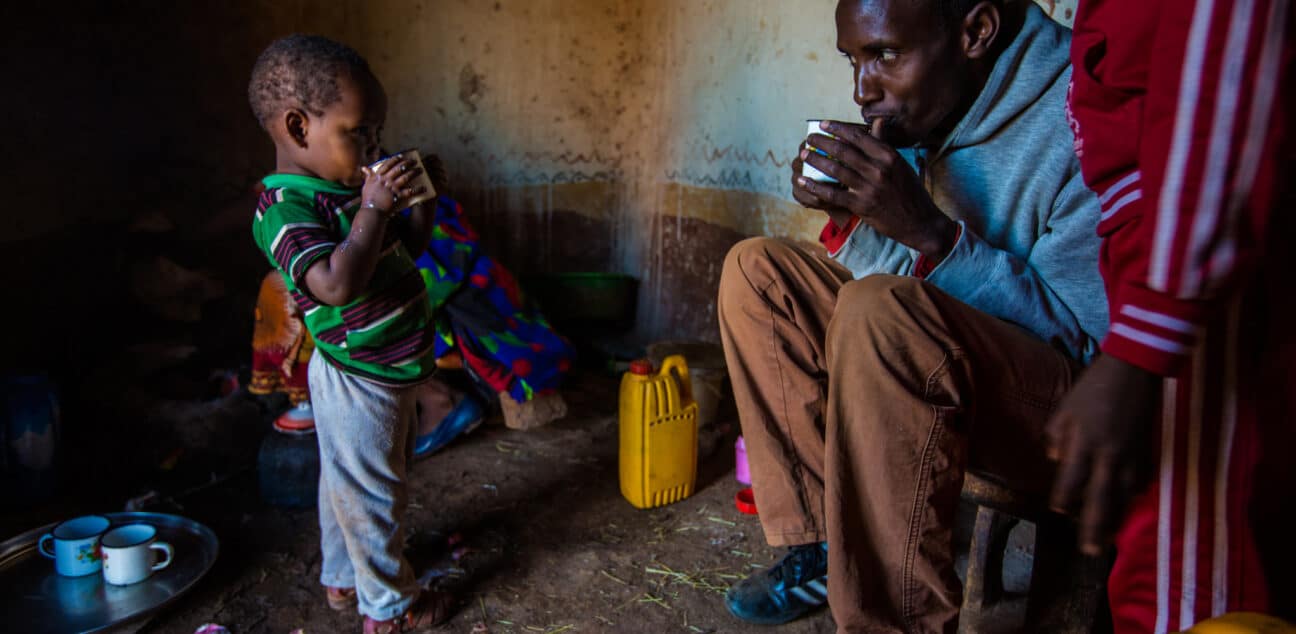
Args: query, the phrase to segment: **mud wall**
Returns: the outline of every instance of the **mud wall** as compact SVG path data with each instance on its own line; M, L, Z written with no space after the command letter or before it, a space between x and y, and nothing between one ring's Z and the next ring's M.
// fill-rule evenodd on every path
M368 55L390 92L392 105L387 134L393 144L435 149L451 167L454 195L464 199L494 251L518 271L615 270L641 278L639 332L646 338L668 335L716 339L714 296L723 254L732 243L748 235L780 235L813 242L822 218L791 203L788 164L804 132L804 118L854 118L848 63L835 52L832 0L790 3L777 0L527 0L410 3L388 0L356 10L351 40ZM1041 5L1067 23L1075 0L1041 0Z
M272 165L272 151L244 104L245 79L256 54L271 38L292 32L316 32L348 41L368 57L392 94L387 144L437 151L451 167L453 195L462 198L492 250L518 271L607 270L631 273L642 279L639 329L646 338L668 335L715 339L714 289L727 246L746 235L781 235L813 241L821 218L790 203L787 166L808 117L852 117L847 64L833 50L832 0L793 3L776 0L294 0L267 3L247 0L227 3L80 3L27 15L11 38L21 98L11 99L17 155L10 157L15 198L0 243L0 280L19 309L5 312L5 330L24 333L2 365L48 367L138 337L156 337L166 329L138 326L137 312L155 314L132 281L166 278L159 256L182 267L165 288L143 292L178 297L189 315L211 300L224 301L217 322L230 342L243 340L251 316L235 319L266 266L247 238L248 187ZM1039 0L1067 22L1075 0ZM205 331L189 320L174 330L182 334ZM185 276L187 271L210 275L216 283ZM83 318L92 311L99 322L87 329Z

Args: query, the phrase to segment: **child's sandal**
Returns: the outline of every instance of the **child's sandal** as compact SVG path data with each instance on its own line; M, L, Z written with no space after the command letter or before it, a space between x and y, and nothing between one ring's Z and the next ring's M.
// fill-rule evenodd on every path
M326 599L329 607L336 611L345 611L354 608L358 602L355 588L342 588L326 586Z
M378 621L366 616L363 630L365 634L399 634L419 630L444 623L453 616L456 601L453 595L442 592L424 591L404 614L389 620Z

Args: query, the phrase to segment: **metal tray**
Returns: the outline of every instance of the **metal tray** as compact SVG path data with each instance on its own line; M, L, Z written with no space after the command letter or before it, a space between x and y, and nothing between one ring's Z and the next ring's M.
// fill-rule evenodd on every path
M142 582L127 586L115 586L104 583L101 573L74 578L58 576L52 562L37 551L37 541L56 524L34 529L0 544L0 615L4 615L3 629L10 632L41 633L95 632L145 616L167 605L186 592L211 568L220 549L215 533L202 524L176 515L143 512L104 513L114 526L139 522L151 524L158 529L158 539L172 544L175 551L174 563Z

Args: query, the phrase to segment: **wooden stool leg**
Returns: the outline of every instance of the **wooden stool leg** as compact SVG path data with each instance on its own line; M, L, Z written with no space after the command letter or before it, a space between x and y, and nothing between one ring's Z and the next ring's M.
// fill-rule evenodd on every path
M1010 532L1019 519L985 506L978 506L970 548L960 616L960 632L970 633L994 629L987 626L996 616L994 607L1002 600L1004 594L1002 576L1003 558Z

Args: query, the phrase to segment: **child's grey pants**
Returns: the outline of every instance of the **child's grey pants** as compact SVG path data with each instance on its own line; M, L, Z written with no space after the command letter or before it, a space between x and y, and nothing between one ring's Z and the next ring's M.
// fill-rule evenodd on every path
M321 583L329 587L356 588L360 613L380 621L402 615L420 591L410 565L403 554L404 539L403 520L407 503L407 467L417 431L415 405L417 387L389 387L344 373L317 353L311 358L308 376L321 457L319 500L322 558Z

